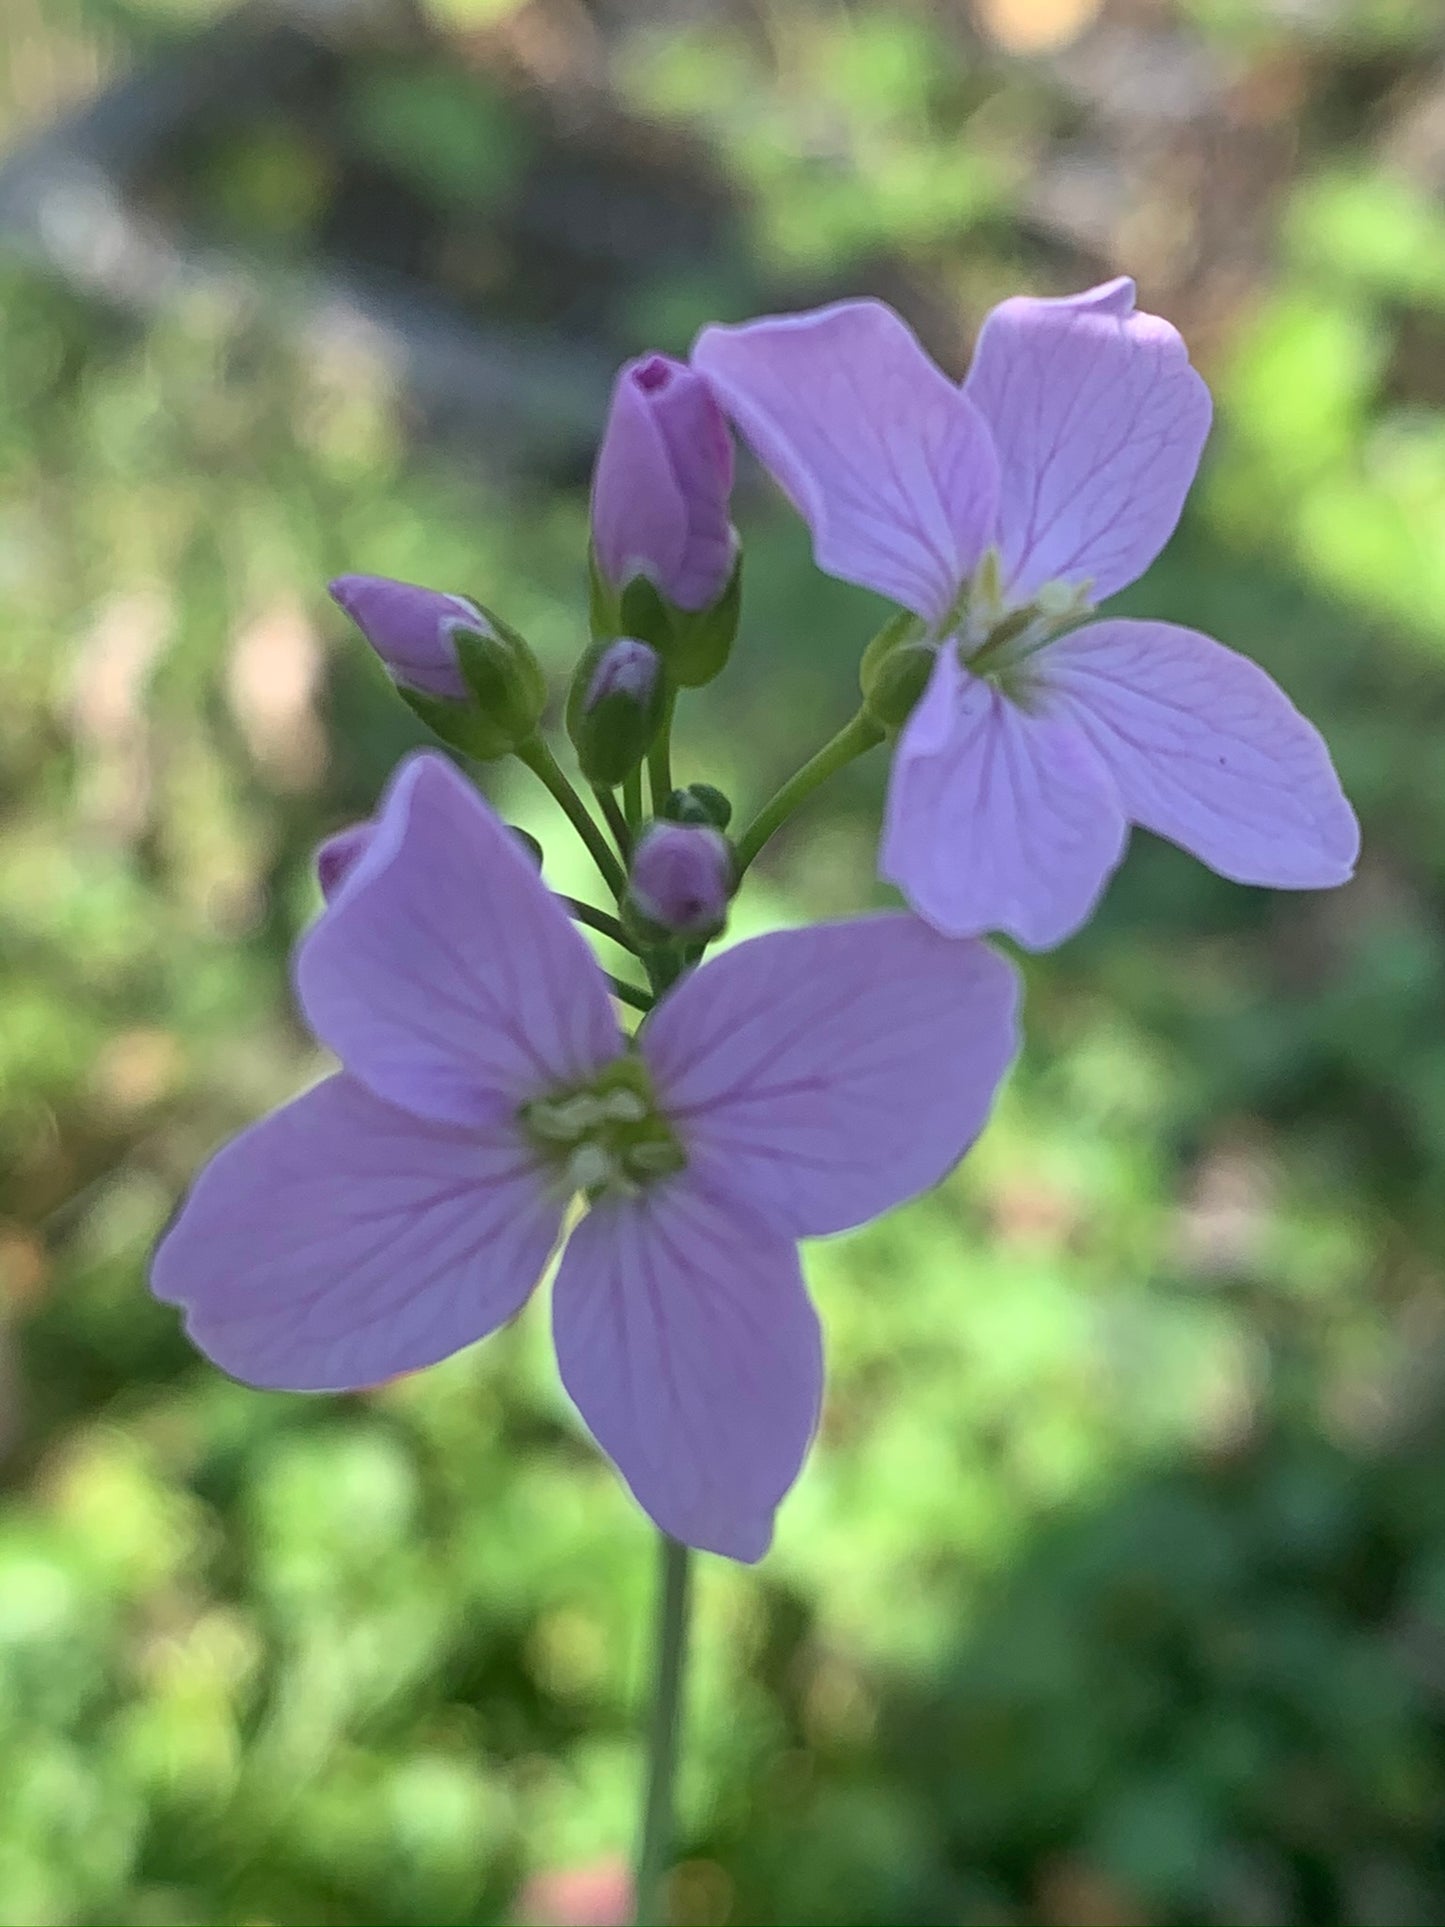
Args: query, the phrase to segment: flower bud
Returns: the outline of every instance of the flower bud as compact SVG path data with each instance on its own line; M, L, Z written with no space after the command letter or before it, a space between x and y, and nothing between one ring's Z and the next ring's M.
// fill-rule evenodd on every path
M658 820L642 833L634 849L623 912L643 939L679 938L689 942L703 941L722 931L736 880L732 851L725 837L709 827Z
M328 586L332 598L356 624L399 685L451 700L464 700L468 694L452 636L459 623L478 630L483 626L480 611L468 599L381 577L353 574L337 578Z
M732 804L725 794L714 786L704 783L695 783L670 791L659 812L661 816L678 823L709 826L720 831L726 831L732 815Z
M567 706L567 725L583 774L591 783L611 786L620 783L641 762L656 735L666 702L667 681L660 657L653 648L630 637L620 637L609 643L595 645L584 655L575 674Z
M315 854L315 869L323 897L328 904L333 900L347 877L370 845L376 827L373 821L361 821L338 830L321 843Z
M668 603L685 613L707 610L723 596L735 569L736 539L728 514L734 472L732 441L722 413L705 380L685 364L657 353L625 364L617 377L593 479L592 526L595 562L603 582L618 596L635 577L645 577Z
M546 702L546 678L525 640L493 614L469 599L381 578L354 575L337 579L329 586L333 598L353 619L384 662L409 706L445 741L475 757L489 760L508 754L534 734Z

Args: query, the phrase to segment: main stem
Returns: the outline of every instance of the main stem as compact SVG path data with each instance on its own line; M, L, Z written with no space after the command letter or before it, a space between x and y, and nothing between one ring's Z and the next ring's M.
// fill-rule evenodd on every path
M666 1927L668 1873L674 1849L674 1791L683 1668L686 1645L690 1586L690 1549L664 1534L659 1536L660 1552L654 1693L648 1736L648 1774L635 1877L635 1919L638 1927Z
M755 816L736 845L736 865L739 878L782 822L829 777L883 740L884 731L862 708L849 722L783 785Z

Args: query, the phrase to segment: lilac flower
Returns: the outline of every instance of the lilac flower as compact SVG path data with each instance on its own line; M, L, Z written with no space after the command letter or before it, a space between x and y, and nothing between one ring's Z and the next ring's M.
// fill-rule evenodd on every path
M692 359L811 527L819 567L892 598L914 613L935 659L925 693L901 731L890 780L880 869L944 933L1004 930L1032 949L1057 944L1086 920L1124 851L1131 822L1177 842L1229 879L1281 888L1324 888L1347 880L1358 853L1358 828L1318 734L1260 668L1201 633L1169 623L1118 618L1084 624L1095 603L1140 577L1174 530L1208 432L1211 402L1177 332L1161 318L1134 312L1134 284L1124 277L1070 299L1007 299L986 317L967 382L955 388L891 309L869 300L702 332Z
M695 613L720 599L735 566L736 542L729 515L734 453L725 420L706 383L687 365L656 353L626 364L617 377L593 481L592 524L595 557L602 577L617 591L640 574L677 608Z
M939 1181L978 1134L1015 1045L1015 982L1009 966L982 944L953 944L905 913L767 935L722 954L673 990L629 1041L589 948L504 827L442 758L421 753L401 767L369 845L300 949L296 979L305 1015L344 1068L222 1149L202 1174L155 1256L153 1290L185 1308L190 1336L220 1367L260 1387L325 1390L361 1387L435 1362L493 1331L521 1309L547 1265L575 1196L588 1206L568 1241L553 1288L553 1329L562 1380L586 1422L658 1526L685 1542L749 1561L760 1557L816 1427L823 1372L818 1324L801 1279L795 1240L855 1226Z
M428 695L464 701L469 692L459 665L453 636L458 626L486 634L490 625L474 603L463 597L381 577L355 574L338 577L328 586L332 598L356 624L398 683Z
M732 852L726 839L711 826L659 821L648 827L638 840L630 866L627 905L644 923L664 932L693 941L712 937L724 927L735 881Z

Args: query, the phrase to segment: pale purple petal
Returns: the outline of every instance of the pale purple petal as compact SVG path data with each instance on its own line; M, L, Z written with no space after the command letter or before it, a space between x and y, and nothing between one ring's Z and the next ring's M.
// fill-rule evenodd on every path
M960 666L954 650L942 650L926 693L900 736L890 777L879 871L898 886L918 914L949 937L1003 930L1030 949L1048 949L1085 923L1125 849L1128 823L1107 770L1085 736L1070 719L1027 712Z
M1130 819L1185 848L1233 881L1282 888L1324 888L1344 882L1352 873L1359 849L1359 829L1320 735L1259 666L1197 631L1162 622L1116 620L1087 626L1054 645L1043 659L1042 675L1106 761Z
M356 1388L436 1362L494 1330L522 1306L544 1269L560 1229L561 1203L543 1187L516 1132L464 1130L423 1121L378 1099L348 1077L329 1079L225 1146L201 1173L154 1259L151 1287L159 1298L185 1308L187 1331L200 1350L235 1378L267 1388L322 1391Z
M687 1544L751 1563L767 1551L776 1508L796 1477L817 1424L822 1384L821 1338L792 1241L767 1229L745 1210L685 1175L633 1198L603 1198L573 1231L554 1285L553 1326L562 1381L594 1435L658 1528Z
M1122 278L1066 300L1013 297L994 308L983 324L965 389L992 429L1001 467L997 532L1006 583L1016 600L1026 599L1048 581L1090 585L1097 601L1138 578L1161 550L1177 523L1210 427L1209 391L1189 363L1185 344L1175 329L1160 317L1133 312L1134 284Z
M334 898L370 843L375 832L375 823L367 820L344 827L324 840L315 853L315 864L317 877L323 896L328 903Z
M426 694L461 700L469 693L460 669L453 634L458 625L486 632L489 625L474 604L465 598L387 578L352 573L333 580L329 586L329 594L360 629L397 681Z
M628 363L618 374L595 470L592 499L592 528L596 558L603 576L619 589L637 574L645 575L674 604L689 611L705 608L720 596L732 572L736 553L729 506L733 477L732 442L720 410L707 384L687 365L657 354Z
M445 759L424 751L403 763L380 813L376 833L339 895L302 943L297 960L297 987L308 1021L351 1073L388 1101L435 1120L466 1124L512 1116L519 1104L540 1091L579 1081L619 1054L624 1045L602 974L590 951L516 839Z
M747 440L809 524L818 566L827 573L866 586L934 622L946 613L992 538L998 466L987 429L973 406L930 360L904 322L881 302L862 300L736 326L710 326L700 335L692 357Z
M954 1166L980 1132L1017 1044L1017 985L1013 969L984 944L945 938L911 915L893 914L768 934L723 953L667 995L643 1028L640 1043L663 1105L686 1143L691 1166L743 1197L782 1230L797 1236L829 1234L863 1222L934 1185Z

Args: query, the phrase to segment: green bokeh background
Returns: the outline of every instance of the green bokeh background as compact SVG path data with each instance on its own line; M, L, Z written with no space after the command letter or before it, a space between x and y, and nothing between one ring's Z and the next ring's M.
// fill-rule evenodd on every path
M1207 628L1263 662L1325 731L1366 828L1360 877L1338 894L1290 899L1235 888L1142 836L1090 930L1028 966L1028 1048L986 1139L941 1191L870 1230L807 1252L831 1362L823 1435L759 1570L702 1560L673 1913L686 1923L1401 1923L1445 1914L1445 48L1434 0L988 0L984 3L617 5L570 0L222 11L210 0L9 0L0 42L0 137L17 156L129 76L146 79L158 128L122 181L128 239L84 180L0 256L0 1923L461 1923L594 1917L632 1840L652 1563L647 1526L580 1434L555 1381L541 1307L481 1349L367 1396L318 1401L250 1393L198 1362L143 1284L147 1253L193 1168L215 1142L319 1073L287 995L287 950L315 908L313 841L367 808L417 728L321 594L328 574L361 568L478 592L530 635L560 681L582 642L586 475L610 366L647 345L682 350L698 322L873 290L896 302L955 369L991 300L1128 273L1187 332L1220 404L1205 470L1177 539L1126 605ZM799 529L749 470L738 503L749 555L744 634L726 678L684 711L679 764L754 804L847 713L876 603L812 575ZM743 916L761 926L869 902L882 768L862 765L777 841ZM349 296L364 284L496 384L468 413ZM583 878L540 799L503 770L497 800L543 838L559 885Z

